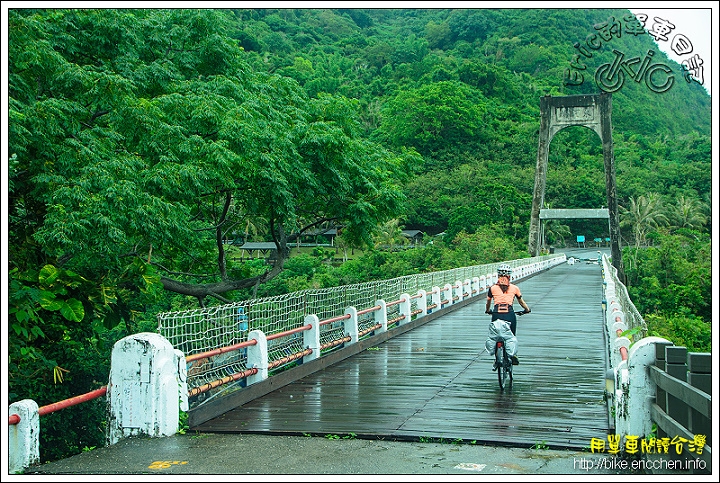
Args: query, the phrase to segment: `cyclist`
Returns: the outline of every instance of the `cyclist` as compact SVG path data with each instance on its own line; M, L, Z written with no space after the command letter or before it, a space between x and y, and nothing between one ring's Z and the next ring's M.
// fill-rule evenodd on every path
M524 310L524 314L530 313L531 310L523 299L519 287L510 282L510 277L512 273L512 268L507 264L500 264L497 269L498 281L488 289L485 313L492 315L491 322L499 319L509 322L511 333L516 337L516 329L517 320L512 304L516 298ZM520 363L517 358L514 354L512 357L514 366ZM493 303L493 307L491 311L491 303Z

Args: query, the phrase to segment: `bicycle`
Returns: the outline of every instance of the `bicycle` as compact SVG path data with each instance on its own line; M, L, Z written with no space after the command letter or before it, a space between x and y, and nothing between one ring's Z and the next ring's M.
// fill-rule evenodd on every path
M505 345L505 338L500 338L495 341L495 345L493 371L497 371L499 388L502 392L508 384L508 377L509 379L509 385L512 385L513 377L512 370L513 366L511 358L508 354ZM516 316L522 316L527 312L521 311L515 312Z
M645 58L641 61L639 57L634 57L624 61L625 54L615 49L614 48L615 60L611 63L605 63L598 67L595 74L595 81L602 91L612 93L617 91L622 88L625 81L625 76L627 75L638 83L644 80L647 87L652 91L658 93L663 93L670 89L673 85L675 80L670 67L663 64L654 64L650 65L651 59L655 52L649 49ZM656 83L654 76L659 69L665 72L665 82L661 84ZM633 65L640 62L637 71L633 71Z

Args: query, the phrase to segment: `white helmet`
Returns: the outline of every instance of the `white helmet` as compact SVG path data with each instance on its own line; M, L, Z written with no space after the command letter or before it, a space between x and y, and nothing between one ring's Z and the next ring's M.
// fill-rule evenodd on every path
M511 276L512 274L512 268L507 264L500 264L497 269L497 272L498 276Z

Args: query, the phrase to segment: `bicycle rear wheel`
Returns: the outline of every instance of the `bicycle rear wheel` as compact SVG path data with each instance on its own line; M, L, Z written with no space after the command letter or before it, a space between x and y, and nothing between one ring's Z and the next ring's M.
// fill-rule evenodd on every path
M508 361L504 346L496 347L496 360L498 379L499 386L500 390L504 390L507 377L508 374L507 369L508 365L507 363Z

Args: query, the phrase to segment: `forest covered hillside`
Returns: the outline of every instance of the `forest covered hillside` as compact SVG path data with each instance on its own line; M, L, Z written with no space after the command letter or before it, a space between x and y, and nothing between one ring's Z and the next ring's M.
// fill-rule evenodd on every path
M612 110L619 198L624 201L651 190L670 197L683 193L706 199L710 189L710 97L698 81L686 80L681 66L661 52L648 32L654 20L646 19L646 30L628 10L582 9L309 9L234 10L234 35L256 68L294 78L312 97L324 92L356 99L367 137L394 148L409 147L423 155L423 163L414 166L416 176L405 186L411 205L404 218L407 226L433 233L448 230L452 234L488 223L500 223L509 227L528 222L537 150L540 97L601 93L593 73L615 58L614 50L640 61L633 67L636 73L650 50L654 53L649 65L662 64L672 70L670 74L655 68L653 78L656 85L674 77L673 86L661 94L628 75L621 87L613 93ZM594 208L606 205L601 148L596 135L580 127L560 132L550 148L550 168L546 200L554 208Z

